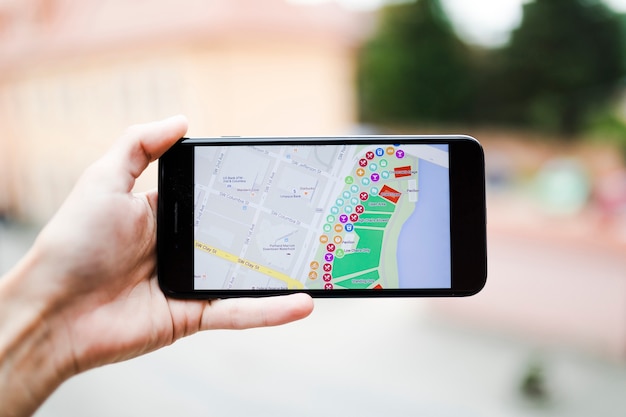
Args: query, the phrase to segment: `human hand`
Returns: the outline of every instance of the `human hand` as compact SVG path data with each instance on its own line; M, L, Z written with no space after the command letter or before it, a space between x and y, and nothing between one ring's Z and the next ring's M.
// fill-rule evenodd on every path
M239 329L282 324L305 317L313 310L312 298L304 294L269 298L212 300L208 301L169 299L161 292L156 279L156 191L140 194L132 194L135 179L186 132L187 120L181 116L129 128L107 153L86 170L60 209L42 231L24 261L0 283L0 303L4 294L28 302L21 308L31 308L45 330L39 337L48 350L46 357L56 376L39 388L30 388L41 403L63 380L75 374L100 365L129 359L170 344L182 337L207 329ZM0 308L0 316L11 312L8 305ZM4 362L2 347L0 342L0 357Z

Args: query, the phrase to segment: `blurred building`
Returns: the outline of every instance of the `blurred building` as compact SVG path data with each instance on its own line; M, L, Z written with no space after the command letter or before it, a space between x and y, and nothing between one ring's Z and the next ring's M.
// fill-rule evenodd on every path
M102 153L127 125L182 113L190 118L190 136L227 135L283 135L332 134L345 132L356 120L356 109L353 78L358 29L354 16L333 3L311 6L295 6L280 0L52 0L0 0L0 186L0 214L7 213L22 219L39 222L46 220L59 205L84 167ZM157 176L153 175L139 187L155 187Z

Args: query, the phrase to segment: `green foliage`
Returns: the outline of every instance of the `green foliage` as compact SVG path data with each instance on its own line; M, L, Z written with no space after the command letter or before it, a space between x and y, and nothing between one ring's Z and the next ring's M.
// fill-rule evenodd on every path
M499 53L501 65L497 91L490 91L504 106L499 114L510 121L557 132L569 136L580 133L584 120L593 108L603 103L611 96L624 73L624 46L621 23L617 16L601 3L593 0L536 0L525 5L522 23L520 27L512 33L510 44Z
M462 119L471 91L471 83L469 77L469 50L457 37L441 8L438 0L419 0L414 2L388 6L382 12L380 30L374 38L364 46L360 55L359 76L360 108L362 119L369 122L410 122L423 121L432 122Z
M458 38L437 0L418 0L412 2L388 6L382 10L379 31L362 49L359 62L360 113L363 121L377 123L452 122L476 122L520 125L572 137L582 132L586 121L615 95L626 66L626 38L620 18L598 0L535 0L524 5L522 23L512 34L509 44L498 50L484 50L469 47Z
M591 140L604 143L610 143L617 146L621 151L626 161L626 122L615 114L611 109L604 107L593 112L587 120L585 124L585 133Z

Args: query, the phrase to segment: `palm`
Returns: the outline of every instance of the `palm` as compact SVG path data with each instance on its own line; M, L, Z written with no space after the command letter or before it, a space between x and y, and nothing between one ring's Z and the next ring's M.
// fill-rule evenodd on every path
M2 283L0 294L4 314L15 312L14 320L4 320L4 331L8 338L8 356L0 357L0 375L12 375L11 384L0 382L0 414L25 415L33 412L58 385L74 374L101 365L131 358L169 344L182 337L200 330L219 328L244 328L282 324L305 317L313 308L311 298L301 293L287 297L201 301L172 300L164 296L156 281L156 192L139 195L131 193L135 180L150 162L158 158L186 132L185 118L177 117L162 121L133 127L100 159L85 172L61 208L40 234L31 250ZM0 346L0 356L7 353L6 346Z
M174 126L165 138L161 131L143 133L143 138L129 144L123 142L88 169L55 217L42 232L38 242L45 252L54 253L51 263L62 278L51 285L50 291L57 294L57 303L63 306L59 326L68 339L66 344L76 373L106 363L128 359L172 343L179 338L204 329L219 328L243 328L281 324L307 316L313 307L310 298L302 295L290 298L280 297L273 299L198 301L176 300L165 297L158 285L156 275L156 192L135 195L131 192L136 178L150 162L162 154L183 133Z
M114 193L98 192L95 196L83 190L80 182L64 206L42 233L40 240L45 247L48 242L61 249L61 253L55 258L64 278L59 288L63 292L62 301L66 306L61 323L65 330L74 358L74 362L79 371L107 362L121 360L149 351L172 340L174 321L169 315L167 301L156 285L154 252L155 242L154 212L149 201L154 201L154 196L132 196L126 193ZM61 241L56 237L65 230L89 230L93 233L78 235L65 232ZM93 169L86 176L94 176Z

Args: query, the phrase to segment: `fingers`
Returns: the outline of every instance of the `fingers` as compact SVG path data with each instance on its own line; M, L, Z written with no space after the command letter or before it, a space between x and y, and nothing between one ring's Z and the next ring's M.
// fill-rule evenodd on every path
M187 130L187 120L184 116L180 115L155 122L130 126L117 143L123 152L121 156L125 165L127 171L136 179L148 165L151 162L157 159L175 143L179 139L184 136Z
M313 300L308 294L299 293L290 295L265 298L241 298L223 299L211 301L203 311L201 322L201 330L216 329L241 329L281 325L307 317L313 311Z
M145 193L146 199L152 211L153 218L157 218L158 196L158 191L155 189L149 191Z
M91 175L95 175L98 183L113 190L128 192L132 190L135 181L145 169L149 163L157 159L179 139L184 136L187 130L187 119L183 116L175 116L159 121L131 126L126 131L108 152L98 161L94 165L91 170Z

